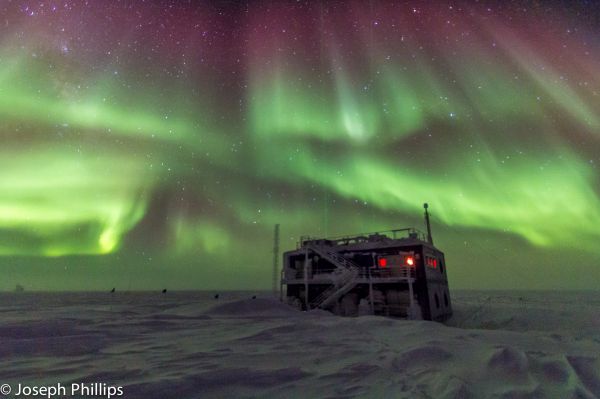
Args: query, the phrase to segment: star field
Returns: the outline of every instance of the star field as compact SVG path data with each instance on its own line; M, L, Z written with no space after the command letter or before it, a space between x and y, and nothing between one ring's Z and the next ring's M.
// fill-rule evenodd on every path
M422 203L430 203L436 244L447 253L450 285L473 288L593 288L598 278L600 223L599 171L600 157L600 71L599 13L592 2L367 2L5 1L0 7L0 255L9 278L0 289L12 289L18 281L36 289L103 289L107 285L141 289L170 285L175 288L269 288L273 224L281 223L283 250L293 247L301 235L326 236L422 225Z

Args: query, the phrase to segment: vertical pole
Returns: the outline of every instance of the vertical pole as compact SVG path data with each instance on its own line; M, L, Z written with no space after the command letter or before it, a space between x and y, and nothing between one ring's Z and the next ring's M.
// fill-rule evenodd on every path
M304 274L305 292L305 301L306 311L310 310L309 305L308 291L309 287L308 282L308 247L306 247L305 250Z
M282 268L281 272L281 276L279 290L279 298L280 302L283 302L283 293L284 281L283 283L284 275L284 269Z
M375 253L372 252L372 259L373 263L372 267L368 268L369 288L369 293L370 301L369 299L370 305L370 311L373 316L374 312L373 293L373 288L371 274L371 270L375 265Z
M426 203L424 204L425 214L425 219L427 231L427 235L428 241L430 244L433 244L432 236L431 231L430 221L428 211L428 204Z
M413 278L411 278L409 273L409 281L408 279L409 285L409 312L407 312L409 320L414 318L414 313L413 315L414 309L414 303L413 282ZM410 274L410 270L409 268L409 272Z
M274 237L273 256L273 260L272 283L272 290L273 296L277 296L277 284L278 270L279 248L279 229L280 225L275 223L274 230Z

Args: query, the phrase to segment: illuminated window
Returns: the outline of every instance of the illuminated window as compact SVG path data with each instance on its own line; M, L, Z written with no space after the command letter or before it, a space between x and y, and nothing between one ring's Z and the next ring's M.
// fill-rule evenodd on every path
M437 259L432 257L428 257L430 256L426 257L426 264L431 267L433 268L437 268Z
M383 268L387 267L387 259L385 258L379 258L379 266Z

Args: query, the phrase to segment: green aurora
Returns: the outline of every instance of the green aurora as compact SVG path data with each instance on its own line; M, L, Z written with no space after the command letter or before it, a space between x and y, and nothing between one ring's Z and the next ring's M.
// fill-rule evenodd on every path
M430 203L436 244L447 253L451 286L461 288L596 288L599 272L600 206L599 188L600 58L599 43L580 45L589 33L556 36L567 22L546 31L528 27L525 20L504 18L511 9L490 18L456 13L451 29L443 24L445 17L425 8L435 32L423 33L420 21L409 20L411 10L382 3L380 11L354 5L345 17L313 9L291 10L282 5L268 12L282 16L274 22L261 5L246 17L245 28L230 34L231 46L203 40L206 31L218 31L226 22L207 11L193 10L205 28L198 33L193 15L180 24L142 7L139 17L130 10L119 18L143 18L151 27L139 32L113 29L93 15L121 10L78 6L83 20L105 33L99 37L79 33L67 10L38 10L32 17L17 5L5 6L0 53L0 261L6 271L0 289L13 289L18 282L33 290L94 289L155 289L165 286L184 289L258 289L270 287L272 225L281 223L283 249L292 248L301 235L327 236L421 225L422 203ZM171 34L150 34L161 22ZM291 14L302 23L287 24Z

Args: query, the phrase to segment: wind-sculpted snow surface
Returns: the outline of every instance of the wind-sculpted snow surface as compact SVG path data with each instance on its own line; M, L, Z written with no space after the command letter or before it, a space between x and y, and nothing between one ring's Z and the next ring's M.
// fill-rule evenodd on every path
M264 294L252 299L253 293L222 293L217 301L211 293L169 293L165 295L158 293L72 294L1 294L0 309L3 321L0 327L0 382L15 386L19 383L34 385L81 382L99 382L123 388L125 398L511 398L600 398L600 306L597 293L558 293L458 292L453 298L456 315L447 325L424 321L405 321L372 316L341 318L322 311L298 312Z

